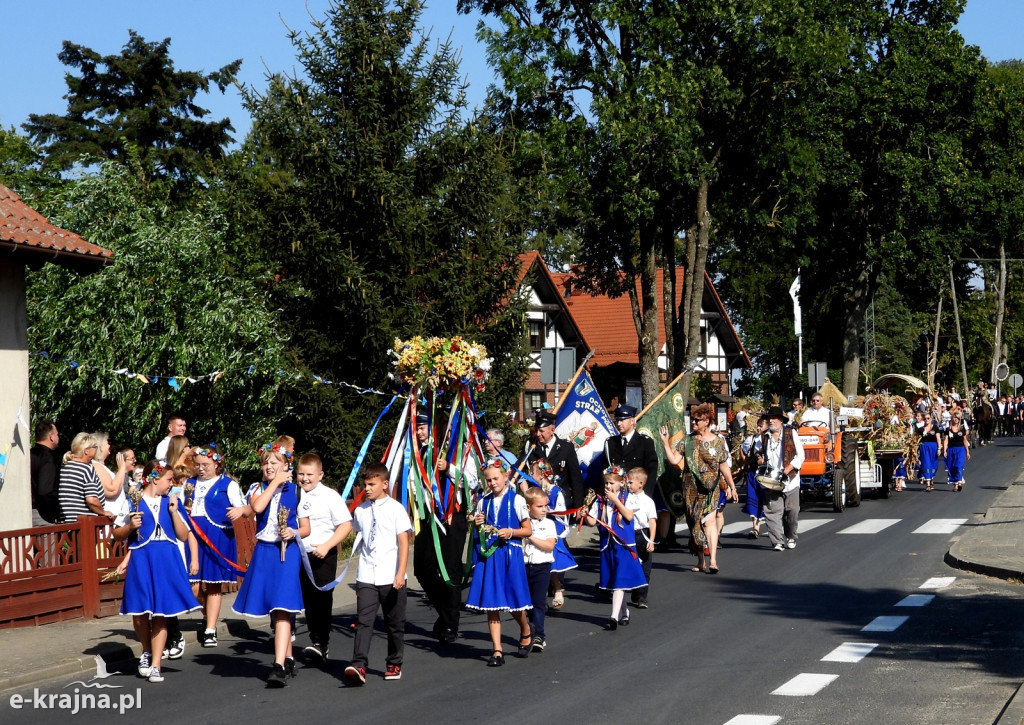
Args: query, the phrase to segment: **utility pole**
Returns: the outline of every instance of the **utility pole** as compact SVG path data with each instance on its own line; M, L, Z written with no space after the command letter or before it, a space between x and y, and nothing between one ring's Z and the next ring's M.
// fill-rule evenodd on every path
M949 260L949 272L951 288L951 294L954 312L955 325L959 347L959 352L964 390L964 399L966 400L970 392L966 368L962 336L959 318L953 271L953 263L951 257Z

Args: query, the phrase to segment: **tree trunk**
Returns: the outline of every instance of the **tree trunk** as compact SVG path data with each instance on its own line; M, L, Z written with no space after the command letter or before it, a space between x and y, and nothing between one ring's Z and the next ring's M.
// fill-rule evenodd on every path
M659 314L656 290L656 277L657 263L656 248L652 240L642 240L640 244L641 252L641 263L638 268L639 272L640 291L638 296L635 280L631 280L628 290L638 342L638 354L641 371L641 384L643 401L645 405L659 394L660 378L658 364L660 349L658 331L658 318Z
M678 315L675 305L677 283L676 274L674 237L670 231L664 234L662 255L663 277L663 295L662 299L664 326L666 338L666 369L670 380L675 378L678 374L677 369L681 369L680 359L681 355L676 354L676 340L679 326Z
M1002 348L1002 330L1004 317L1005 301L1006 269L1005 244L1001 241L999 250L1000 260L997 281L997 292L995 324L992 359L991 366L990 381L996 383L996 369L1001 361L1000 355Z
M872 269L869 263L864 262L853 284L851 292L846 301L846 311L844 323L843 346L843 394L849 396L856 396L858 391L858 383L860 375L860 365L861 331L863 327L865 313L871 298Z
M682 390L688 396L695 364L700 355L700 336L701 306L704 287L704 278L709 245L711 218L709 207L709 194L710 182L707 175L703 173L699 175L699 183L696 204L695 234L688 234L688 266L686 271L687 287L685 291L687 304L686 313L686 341L685 372L682 382Z

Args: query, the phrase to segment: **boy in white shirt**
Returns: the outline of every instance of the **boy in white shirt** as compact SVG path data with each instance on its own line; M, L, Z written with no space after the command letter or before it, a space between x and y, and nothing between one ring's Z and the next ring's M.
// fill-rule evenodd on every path
M414 529L405 508L398 502L388 496L390 474L383 463L372 463L363 467L360 474L365 490L365 501L354 510L353 527L360 535L358 550L359 562L356 576L357 586L357 623L352 661L343 674L351 685L364 685L374 622L378 608L382 609L388 636L388 652L384 680L400 680L403 658L407 592L406 584L410 537Z
M626 502L626 507L634 511L633 522L636 538L636 548L648 586L635 590L631 594L632 603L640 609L648 609L648 593L653 563L654 541L657 524L657 512L655 503L644 491L647 479L647 471L640 466L629 470L627 474L627 485L629 492Z
M531 536L523 540L523 552L532 604L532 608L528 614L531 625L531 647L533 651L542 652L546 645L546 636L544 627L547 593L551 578L551 568L554 561L554 550L558 540L557 530L554 521L548 517L549 507L549 496L541 488L533 486L527 489L523 494L527 504L532 528Z
M301 541L309 562L312 581L304 565L299 575L306 621L311 643L303 651L311 661L322 666L327 663L333 604L333 587L324 592L319 588L330 584L336 578L338 547L352 530L351 515L339 493L331 487L322 484L324 474L320 457L315 454L305 454L299 459L296 479L302 491L298 506L298 518L309 518L310 534Z

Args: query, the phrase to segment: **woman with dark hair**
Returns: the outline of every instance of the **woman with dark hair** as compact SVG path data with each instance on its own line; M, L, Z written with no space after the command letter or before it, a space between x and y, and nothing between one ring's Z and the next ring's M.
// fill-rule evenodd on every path
M692 435L676 436L673 444L667 426L661 426L660 433L668 463L682 469L682 491L685 501L687 523L690 533L689 550L698 556L698 565L693 570L717 574L719 570L717 562L718 530L716 519L719 491L725 492L727 500L739 500L728 463L729 451L724 439L710 430L714 408L707 403L696 406L691 412ZM705 562L705 546L708 552Z

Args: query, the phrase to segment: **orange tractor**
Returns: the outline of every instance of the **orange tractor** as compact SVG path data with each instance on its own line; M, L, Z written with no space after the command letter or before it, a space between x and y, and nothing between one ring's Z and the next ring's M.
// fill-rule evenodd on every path
M888 498L891 478L887 482L882 465L875 463L869 442L859 439L857 434L871 431L866 427L849 427L846 416L832 416L836 423L832 431L825 425L802 425L797 432L803 447L805 459L800 471L801 483L801 504L830 501L834 511L841 512L848 506L853 507L860 506L862 489L877 489L881 497Z

